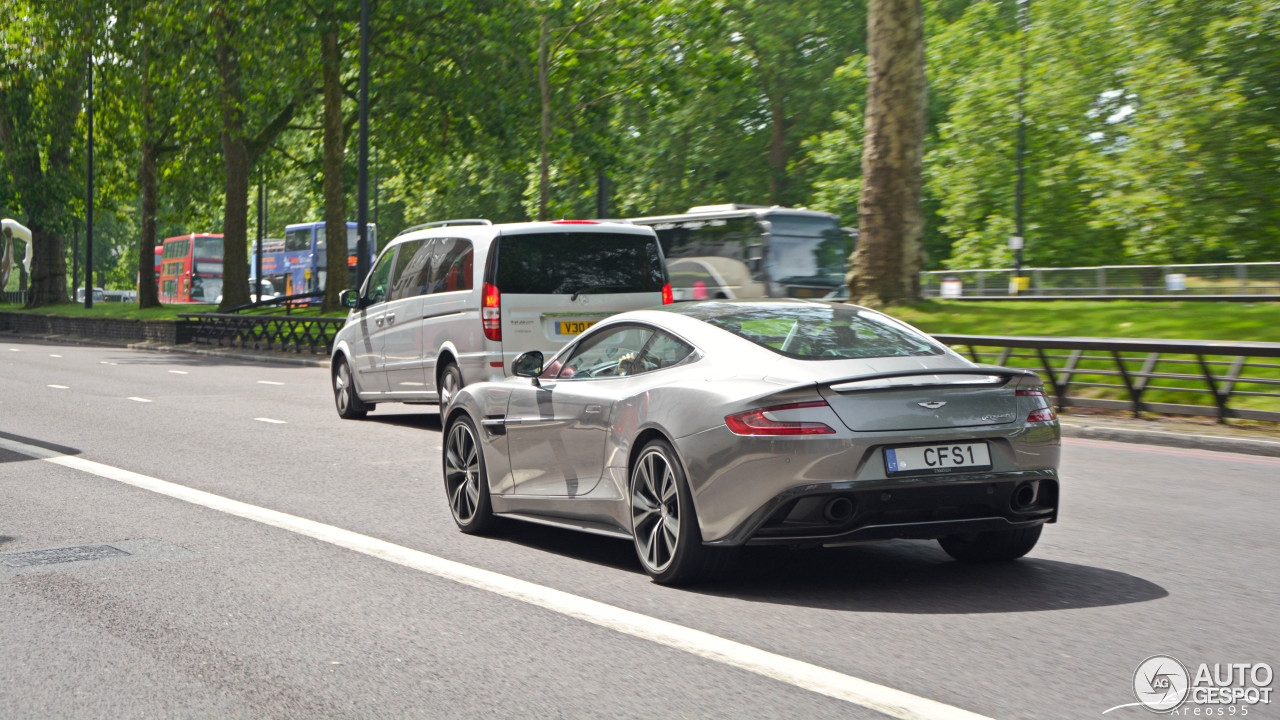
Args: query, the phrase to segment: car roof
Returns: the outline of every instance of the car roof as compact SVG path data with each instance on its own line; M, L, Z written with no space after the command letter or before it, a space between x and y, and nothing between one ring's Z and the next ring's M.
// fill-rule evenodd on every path
M465 238L476 242L487 241L499 236L555 232L560 233L597 233L604 232L635 235L654 236L652 228L617 222L599 221L537 221L533 222L493 224L462 224L420 229L397 236L389 243L387 247L409 241L437 237Z

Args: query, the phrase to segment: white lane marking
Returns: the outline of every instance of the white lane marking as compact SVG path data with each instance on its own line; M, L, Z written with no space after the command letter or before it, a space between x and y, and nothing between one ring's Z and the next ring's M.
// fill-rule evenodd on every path
M278 424L287 424L287 422L282 420L267 418L254 418L255 420L267 423Z
M110 365L115 366L113 365L117 365L117 363L108 361L100 361L99 364Z
M8 349L12 352L20 352L20 349L18 348L10 348Z
M143 398L141 397L131 396L127 399L138 402L144 403L148 403L153 402L149 399Z
M189 374L188 371L174 370L169 370L168 372L172 374L186 375Z
M58 354L50 354L49 357L55 358L59 358L63 357L62 355Z
M69 386L53 384L50 384L46 386L53 389L69 389Z
M281 386L285 384L282 382L259 380L258 384L270 385Z
M28 456L284 530L576 618L629 635L867 708L901 720L991 720L978 714L700 631L519 579L467 565L340 528L253 505L126 470L0 437L0 447Z

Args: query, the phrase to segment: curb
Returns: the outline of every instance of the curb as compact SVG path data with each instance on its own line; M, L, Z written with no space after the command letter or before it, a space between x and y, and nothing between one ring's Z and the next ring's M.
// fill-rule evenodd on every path
M312 357L282 353L267 353L259 351L211 348L206 348L191 346L173 346L143 342L124 345L129 349L171 353L179 353L203 356L236 359L248 362L260 362L310 367L330 367L330 357Z
M1250 438L1241 438L1199 434L1172 432L1061 422L1062 436L1068 437L1153 445L1275 457L1280 457L1280 442Z
M27 340L68 345L140 350L158 352L177 353L234 359L238 359L247 362L259 362L314 367L329 367L330 357L297 355L285 352L270 352L221 348L205 348L196 346L170 345L148 342L113 342L105 340L61 335L38 335L7 333L0 333L0 342L6 339Z

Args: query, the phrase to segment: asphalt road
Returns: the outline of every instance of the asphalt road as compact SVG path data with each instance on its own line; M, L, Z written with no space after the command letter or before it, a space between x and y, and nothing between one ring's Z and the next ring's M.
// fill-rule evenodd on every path
M439 473L440 428L435 413L407 406L382 406L363 422L341 422L332 407L326 370L176 354L0 341L0 717L597 717L870 718L884 715L822 687L886 687L924 703L921 717L948 717L952 707L995 718L1089 718L1134 700L1134 670L1148 656L1168 653L1193 670L1201 663L1280 663L1279 459L1071 439L1064 441L1062 514L1027 560L995 567L954 564L932 543L902 541L844 549L749 551L729 579L694 589L667 589L648 582L627 542L520 524L494 539L461 536L450 521ZM102 546L82 561L36 564L35 550ZM1249 708L1251 718L1279 717L1278 700ZM1145 709L1127 706L1104 717L1148 717ZM620 625L598 619L612 608L630 611ZM724 640L737 642L721 657L706 649ZM753 670L742 667L757 649L765 659Z

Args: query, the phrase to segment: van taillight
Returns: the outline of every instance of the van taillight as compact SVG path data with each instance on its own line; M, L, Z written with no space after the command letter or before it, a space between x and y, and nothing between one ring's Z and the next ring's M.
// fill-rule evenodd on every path
M483 284L482 325L486 339L497 341L502 340L501 325L500 294L497 287L487 282Z
M668 282L662 289L662 304L674 304L674 299L672 287Z

